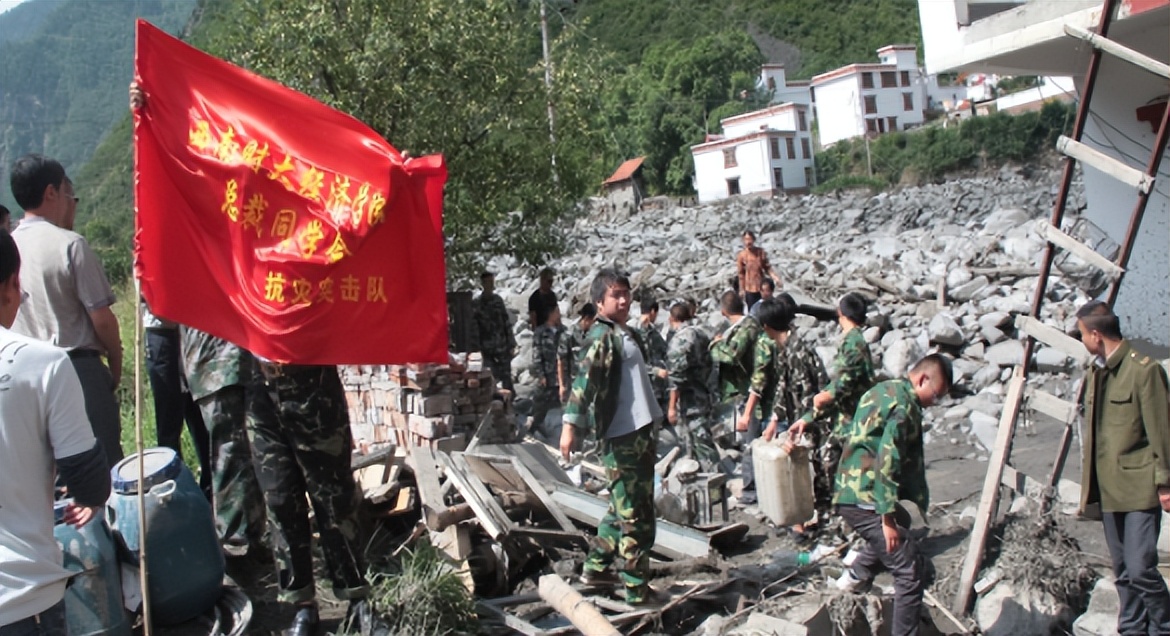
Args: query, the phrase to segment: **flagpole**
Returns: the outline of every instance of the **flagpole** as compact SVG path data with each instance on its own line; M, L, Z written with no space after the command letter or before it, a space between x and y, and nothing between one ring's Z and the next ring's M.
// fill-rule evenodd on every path
M136 279L134 304L135 308L134 351L134 419L138 464L137 499L139 536L138 543L139 584L141 588L144 636L152 636L153 632L148 581L147 565L145 493L144 443L142 413L142 349L143 317L139 301L141 297L138 283Z

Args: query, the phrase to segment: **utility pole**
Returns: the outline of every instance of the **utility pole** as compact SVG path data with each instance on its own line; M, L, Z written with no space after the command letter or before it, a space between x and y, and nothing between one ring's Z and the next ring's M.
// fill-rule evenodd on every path
M546 89L546 98L550 143L552 147L551 160L552 176L555 184L559 184L556 165L556 159L555 112L552 95L552 64L550 52L548 25L546 6L547 0L540 0L540 12L544 66L544 78Z

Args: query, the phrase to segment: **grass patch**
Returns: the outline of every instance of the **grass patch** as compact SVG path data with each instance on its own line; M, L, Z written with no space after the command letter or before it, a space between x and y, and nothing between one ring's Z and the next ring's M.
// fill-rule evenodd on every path
M426 541L419 541L412 550L404 552L396 568L392 563L390 572L371 574L372 591L371 598L377 611L383 614L389 625L391 634L399 634L403 636L432 635L438 636L459 633L476 633L478 624L474 600L443 553Z

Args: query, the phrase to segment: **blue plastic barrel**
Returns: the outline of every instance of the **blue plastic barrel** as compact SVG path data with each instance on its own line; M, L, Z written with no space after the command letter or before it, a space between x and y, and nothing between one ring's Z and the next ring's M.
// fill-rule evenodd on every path
M98 514L82 527L74 527L63 522L63 512L69 500L56 503L56 521L54 536L63 554L63 564L66 569L76 573L66 591L65 603L68 631L71 636L130 636L131 630L126 613L123 609L119 562L113 535L105 520Z
M215 528L211 507L192 475L175 452L167 447L144 450L147 568L152 620L159 625L173 625L195 618L213 607L221 594L225 563ZM138 523L138 462L136 453L119 462L112 470L113 492L107 506L108 520L132 554L131 563L137 567L137 556L141 538Z

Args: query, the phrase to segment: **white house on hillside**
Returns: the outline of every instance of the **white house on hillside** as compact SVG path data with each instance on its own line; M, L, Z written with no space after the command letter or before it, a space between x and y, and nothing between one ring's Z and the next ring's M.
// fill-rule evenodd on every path
M786 78L785 66L781 64L764 64L761 68L758 85L761 90L773 93L769 104L794 103L809 106L812 102L811 86L809 81L791 81Z
M811 83L821 146L827 147L843 139L904 129L921 124L925 120L926 98L922 75L917 65L917 47L910 45L892 45L878 49L879 64L853 64L813 77Z
M695 167L694 185L700 202L704 203L738 195L774 196L780 193L804 193L814 184L814 164L809 123L809 107L802 104L786 103L720 120L724 133L691 148Z

